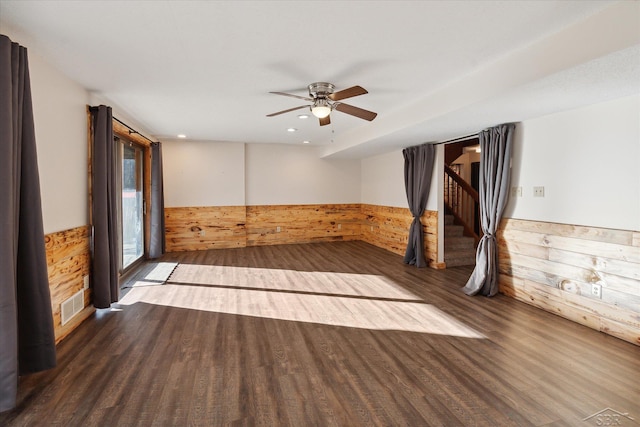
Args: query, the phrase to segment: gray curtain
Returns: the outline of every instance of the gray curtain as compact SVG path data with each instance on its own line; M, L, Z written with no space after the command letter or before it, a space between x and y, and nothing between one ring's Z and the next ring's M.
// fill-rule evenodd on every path
M149 258L158 258L165 253L165 227L164 206L163 183L162 152L161 142L154 142L151 147L151 192L150 215L150 237Z
M119 300L119 283L118 270L119 262L117 216L117 204L118 198L117 179L116 146L114 140L111 108L103 105L96 107L91 107L92 129L92 217L93 235L92 268L93 304L97 308L109 308L111 304Z
M405 162L404 169L405 186L409 208L413 216L413 220L409 232L408 244L404 258L404 262L419 267L425 267L428 265L425 259L424 252L424 236L423 228L420 218L424 213L429 194L435 154L435 147L431 144L422 144L424 145L410 147L403 150L403 154Z
M481 151L479 190L481 226L484 234L479 243L476 255L476 266L463 290L468 295L481 294L487 296L494 296L498 291L498 247L496 239L496 232L505 207L507 203L509 192L513 136L515 126L511 124L504 124L482 131L479 135Z
M51 368L56 365L55 341L45 248L37 157L27 53L27 49L13 42L6 36L0 34L0 412L12 409L16 404L18 376Z

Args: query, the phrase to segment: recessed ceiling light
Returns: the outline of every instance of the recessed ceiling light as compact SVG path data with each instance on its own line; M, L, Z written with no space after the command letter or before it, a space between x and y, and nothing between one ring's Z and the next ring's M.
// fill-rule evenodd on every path
M299 117L297 118L301 119L305 119L309 118L309 115L307 114L302 114L297 116Z
M287 131L290 132L295 132L298 130L295 128L288 128Z
M307 140L305 140L304 139L303 144L308 144L311 142Z
M186 137L186 135L184 134L178 134L177 137L181 139L187 138Z

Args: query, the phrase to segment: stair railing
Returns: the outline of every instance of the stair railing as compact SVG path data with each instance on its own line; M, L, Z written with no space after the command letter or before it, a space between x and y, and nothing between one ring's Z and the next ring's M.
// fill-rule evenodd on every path
M446 207L450 210L457 222L463 226L465 234L473 237L477 246L482 234L481 227L479 227L479 215L478 211L479 197L478 192L450 167L444 164L445 176L445 183L444 181L445 190L444 199ZM477 226L479 233L474 232Z

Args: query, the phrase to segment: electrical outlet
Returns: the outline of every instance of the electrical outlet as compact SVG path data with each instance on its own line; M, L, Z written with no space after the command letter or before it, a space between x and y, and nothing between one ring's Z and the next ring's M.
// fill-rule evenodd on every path
M279 233L281 232L281 227L279 226L276 227L276 232Z
M199 234L202 238L203 237L206 235L206 232L203 228L202 230L200 230Z
M591 293L593 297L597 298L601 298L602 296L602 287L601 285L597 283L593 283L591 286Z
M338 224L338 230L341 230L341 224Z
M85 275L83 278L84 290L89 289L89 275Z
M533 196L536 197L544 197L544 188L543 186L539 186L537 187L533 187Z

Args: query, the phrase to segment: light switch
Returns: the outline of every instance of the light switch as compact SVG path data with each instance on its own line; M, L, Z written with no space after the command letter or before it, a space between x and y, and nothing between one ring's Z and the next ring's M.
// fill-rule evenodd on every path
M522 197L522 187L518 186L520 187L512 187L511 190L511 196L514 197Z

